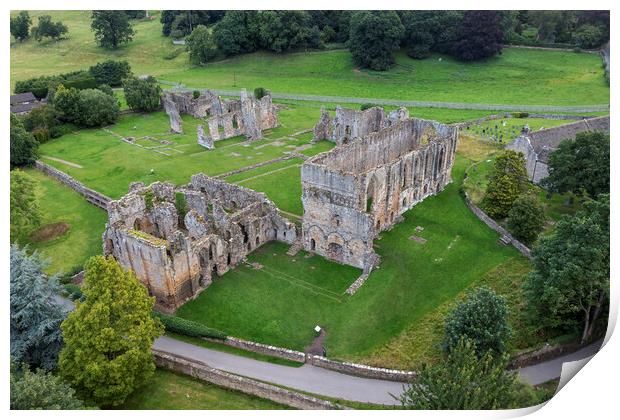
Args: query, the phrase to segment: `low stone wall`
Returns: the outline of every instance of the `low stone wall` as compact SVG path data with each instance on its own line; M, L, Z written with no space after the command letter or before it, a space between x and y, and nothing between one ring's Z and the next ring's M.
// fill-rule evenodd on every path
M39 160L37 160L35 165L37 169L61 182L85 197L87 201L107 211L107 205L112 200L108 197L98 192L87 187L72 177L65 173Z
M254 342L244 340L230 336L225 339L221 340L210 338L203 338L206 340L211 342L223 344L228 346L253 352L284 359L301 363L306 363L306 354L302 352L292 350Z
M289 153L289 155L277 158L247 166L224 173L218 175L213 178L221 179L240 173L245 172L261 167L288 160L295 159L293 158L300 157L296 154L294 155Z
M409 382L416 376L416 372L410 371L404 371L374 367L347 362L342 362L329 359L322 356L307 354L307 362L312 365L350 375L369 378L400 382Z
M472 125L480 124L485 122L505 118L516 118L513 113L507 112L506 113L496 114L487 116L472 120L469 120L457 123L450 124L460 129ZM596 118L592 116L587 116L564 114L536 113L528 113L528 116L525 118L534 118L556 120L581 120L583 119Z
M263 398L298 409L316 409L323 410L344 408L328 401L309 396L301 393L281 388L251 379L225 372L191 359L178 357L162 351L153 350L156 366L177 372L226 388Z

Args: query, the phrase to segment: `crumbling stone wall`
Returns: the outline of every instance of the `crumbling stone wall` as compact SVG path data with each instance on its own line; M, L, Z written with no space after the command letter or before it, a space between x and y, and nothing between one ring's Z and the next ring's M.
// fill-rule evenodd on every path
M217 278L245 259L248 254L268 241L279 240L288 243L295 241L297 235L295 225L280 215L276 206L263 194L200 174L193 176L190 183L184 186L176 187L170 183L156 182L147 187L140 183L131 184L129 193L117 201L110 202L108 209L108 221L103 237L105 255L113 255L126 269L132 269L156 299L156 306L163 311L173 311L208 286Z
M378 258L373 251L373 240L379 232L391 227L400 220L400 215L427 197L441 191L451 180L451 169L454 162L458 129L436 122L418 119L407 119L394 123L379 131L368 134L354 141L308 160L302 166L302 201L305 209L302 228L304 248L333 260L357 267L367 269L376 263Z
M178 114L187 114L200 119L204 119L208 128L208 134L198 132L198 143L208 148L212 148L213 142L241 135L245 135L250 140L262 139L262 130L278 127L276 107L272 103L271 95L267 95L258 100L244 90L241 91L240 99L225 100L208 90L201 93L198 98L194 98L192 92L167 92L162 99L166 111L170 117L171 123L171 130L176 133L181 132Z
M337 106L335 118L331 118L328 113L323 107L321 110L321 116L314 129L313 141L326 140L332 141L339 145L345 144L352 140L383 129L408 118L409 114L407 109L403 107L386 114L383 108L375 107L362 111Z

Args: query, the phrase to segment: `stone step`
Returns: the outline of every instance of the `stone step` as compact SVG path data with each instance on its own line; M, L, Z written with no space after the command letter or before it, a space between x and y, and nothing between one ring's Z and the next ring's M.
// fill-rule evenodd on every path
M296 240L291 246L287 252L285 253L290 256L295 256L303 247L301 240Z
M505 235L504 234L501 238L500 236L499 242L503 244L503 245L507 245L511 243L511 238Z

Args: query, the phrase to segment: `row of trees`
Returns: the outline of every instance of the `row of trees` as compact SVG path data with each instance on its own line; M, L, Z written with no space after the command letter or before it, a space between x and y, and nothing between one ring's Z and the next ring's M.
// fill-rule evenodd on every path
M10 18L10 33L16 40L21 42L27 39L31 36L39 42L46 38L54 40L58 40L66 36L69 28L60 21L54 22L50 15L45 15L39 16L37 25L31 28L32 21L27 11L21 11L18 15Z

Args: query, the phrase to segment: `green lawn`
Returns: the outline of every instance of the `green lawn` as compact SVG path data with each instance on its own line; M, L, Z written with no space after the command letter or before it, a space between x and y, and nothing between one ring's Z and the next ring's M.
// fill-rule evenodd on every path
M387 72L378 72L359 69L354 64L348 51L342 50L298 53L282 55L260 52L232 58L202 67L195 67L163 74L160 79L187 84L192 87L206 87L224 89L266 87L274 92L370 98L498 104L568 105L609 104L609 88L604 79L601 59L598 54L507 48L499 56L477 63L462 63L445 56L434 55L424 60L411 59L401 52L396 55L396 65Z
M177 410L181 409L194 410L265 410L288 409L288 407L267 400L219 387L187 376L163 369L157 369L154 376L147 385L135 391L120 408L128 410Z
M413 60L402 52L396 53L396 65L386 73L359 69L353 64L349 51L341 50L296 53L281 55L263 52L240 56L198 67L189 64L187 53L183 51L173 59L164 59L183 47L173 46L171 40L162 35L159 14L154 12L152 20L135 22L136 35L132 42L113 52L96 46L90 27L90 11L31 11L34 23L38 15L47 14L64 22L69 28L69 40L38 43L33 40L11 44L11 82L45 74L51 74L87 68L99 61L111 58L129 60L135 74L152 74L164 80L183 83L189 86L228 89L266 87L275 92L374 98L500 104L579 105L609 103L609 87L604 80L601 58L596 54L511 48L505 49L501 55L481 62L471 63L458 62L446 56L434 55L424 60Z
M30 248L38 250L50 259L51 263L47 270L50 274L58 272L70 273L80 266L91 256L102 253L102 245L101 238L107 219L107 214L102 210L89 203L81 196L66 186L34 169L29 169L25 171L38 182L37 193L41 212L43 216L43 226L60 222L68 223L70 227L67 233L63 235L44 242L32 243L28 237L19 238L22 244L29 243Z
M327 330L326 347L330 358L359 359L369 356L406 330L415 326L430 312L449 302L495 267L513 258L520 258L514 249L497 245L497 234L489 229L468 210L458 192L468 160L459 156L453 171L454 182L437 196L429 198L405 214L405 220L390 231L382 233L382 238L375 242L377 252L383 257L380 266L354 296L350 297L343 293L359 274L359 270L330 262L318 256L310 257L302 251L295 257L286 256L287 245L279 243L267 244L249 256L248 260L262 267L241 266L223 276L197 298L178 309L177 315L201 322L239 337L301 350L312 341L314 325L320 325ZM429 240L423 245L409 239L416 226L424 226L424 232L417 234ZM397 366L402 360L396 358L385 362Z
M559 120L536 118L503 118L501 119L487 121L480 124L473 124L464 128L461 132L471 135L504 143L509 143L521 134L522 129L525 125L529 126L530 130L535 131L546 128L549 128L574 122L573 120Z

